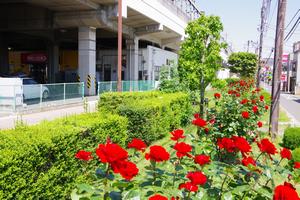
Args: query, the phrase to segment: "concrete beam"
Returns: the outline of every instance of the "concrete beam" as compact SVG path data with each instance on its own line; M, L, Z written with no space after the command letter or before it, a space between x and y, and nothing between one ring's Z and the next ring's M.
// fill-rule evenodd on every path
M150 34L159 32L163 31L163 25L161 24L151 24L153 25L148 25L136 28L135 29L135 35L138 36L142 36Z
M98 28L102 28L110 30L117 31L118 29L117 22L110 19L117 17L117 6L116 4L114 5L100 6L98 10L87 11L62 12L55 13L54 18L54 19L55 28L67 28L85 26ZM134 33L134 29L128 26L124 25L123 26L123 33L128 36L133 37Z
M74 0L76 1L86 6L87 6L92 9L97 10L99 7L99 5L89 0Z
M179 36L180 37L176 37L165 39L162 40L161 45L166 46L170 44L177 43L179 43L183 41L183 38Z

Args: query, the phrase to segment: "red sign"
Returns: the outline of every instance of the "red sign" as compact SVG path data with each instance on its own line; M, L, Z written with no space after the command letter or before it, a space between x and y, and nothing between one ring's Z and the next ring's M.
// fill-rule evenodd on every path
M282 62L284 63L288 63L288 61L289 55L287 54L283 54L282 57Z
M48 59L47 54L43 53L22 53L21 55L21 59L22 63L32 64L33 63L46 63Z
M281 81L287 81L287 76L284 74L282 74L281 77Z

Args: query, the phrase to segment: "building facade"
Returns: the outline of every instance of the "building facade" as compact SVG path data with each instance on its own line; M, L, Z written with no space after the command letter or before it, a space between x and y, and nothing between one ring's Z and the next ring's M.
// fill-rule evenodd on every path
M0 76L23 73L33 77L41 83L48 83L81 81L86 82L88 76L92 77L92 81L103 81L115 79L117 43L117 28L118 6L117 0L0 0ZM169 59L177 59L176 53L185 34L184 30L188 22L199 17L200 11L193 0L123 0L122 12L123 18L123 45L122 80L155 80L158 66L169 64ZM91 88L85 88L88 96L96 93L95 85L93 82Z

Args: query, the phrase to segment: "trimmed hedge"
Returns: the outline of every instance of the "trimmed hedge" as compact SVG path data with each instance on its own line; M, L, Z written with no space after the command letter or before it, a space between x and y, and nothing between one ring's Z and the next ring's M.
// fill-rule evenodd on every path
M300 162L300 148L295 148L297 149L294 149L292 153L292 157L294 162Z
M299 126L297 129L296 127L294 128L288 127L290 128L285 129L283 139L283 146L287 148L292 149L292 150L298 147L300 147L300 130Z
M119 115L127 117L128 121L128 132L129 130L128 139L130 140L133 138L138 138L142 139L148 143L155 141L161 138L171 130L187 124L192 113L192 109L189 97L189 95L184 93L172 93L150 92L132 92L130 93L108 93L101 95L99 104L100 106L100 110L105 110L109 112L118 113Z
M123 93L117 92L109 92L101 94L100 97L98 105L98 110L103 111L109 111L115 113L116 113L118 107L125 104L134 102L139 101L143 99L146 99L158 97L158 96L163 94L163 93L155 91L150 91L152 92L121 92Z
M93 180L92 176L88 178L83 174L81 163L73 157L78 150L83 149L93 151L97 144L104 142L108 136L114 141L124 145L127 138L127 119L117 115L94 113L96 114L86 114L70 117L49 122L44 122L39 125L28 127L20 127L14 130L2 131L0 133L0 199L69 199L70 195L76 184L89 182ZM97 161L92 161L95 167Z

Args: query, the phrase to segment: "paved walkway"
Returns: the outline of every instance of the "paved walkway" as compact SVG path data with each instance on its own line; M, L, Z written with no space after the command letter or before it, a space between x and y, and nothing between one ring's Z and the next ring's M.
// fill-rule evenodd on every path
M294 95L293 94L281 93L280 102L281 107L286 111L288 115L291 119L292 120L291 124L293 125L300 126L300 96ZM269 92L271 93L271 86L268 85L264 83L260 84Z
M79 114L85 112L83 105L83 103L79 103L72 106L68 105L65 106L58 109L53 109L46 111L32 113L22 114L23 115L17 114L3 114L5 113L0 114L0 129L9 129L14 128L17 122L21 120L22 120L22 122L28 125L32 125L37 124L45 120L52 120L70 115ZM88 112L91 112L96 111L97 100L96 99L92 99L88 101Z

